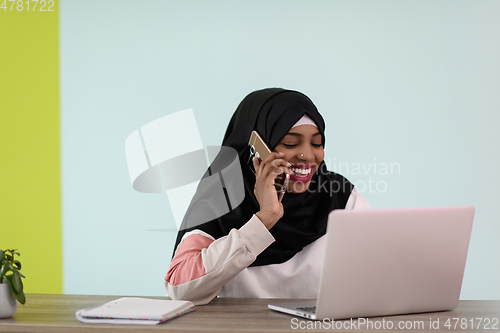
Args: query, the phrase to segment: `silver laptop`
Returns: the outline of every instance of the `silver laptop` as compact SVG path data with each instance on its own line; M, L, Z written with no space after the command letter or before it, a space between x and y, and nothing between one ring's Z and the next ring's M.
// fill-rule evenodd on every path
M354 211L336 210L331 212L329 216L324 260L319 285L317 301L270 304L268 308L311 319L341 319L450 310L458 305L475 208L471 206L448 207Z

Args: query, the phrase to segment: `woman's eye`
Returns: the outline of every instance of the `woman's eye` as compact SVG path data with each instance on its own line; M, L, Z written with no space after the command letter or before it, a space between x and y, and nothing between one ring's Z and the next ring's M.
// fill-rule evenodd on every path
M310 144L314 147L320 147L323 145L321 144L316 144L312 143Z
M297 144L287 144L283 143L283 147L284 146L288 148L293 148L297 146Z

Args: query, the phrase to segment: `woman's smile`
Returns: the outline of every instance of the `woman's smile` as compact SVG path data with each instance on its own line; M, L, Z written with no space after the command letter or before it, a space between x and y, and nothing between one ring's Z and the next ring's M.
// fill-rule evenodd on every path
M315 173L311 171L317 167L313 164L295 164L290 167L290 169L293 173L290 177L293 181L306 183L310 181L311 178L313 173Z

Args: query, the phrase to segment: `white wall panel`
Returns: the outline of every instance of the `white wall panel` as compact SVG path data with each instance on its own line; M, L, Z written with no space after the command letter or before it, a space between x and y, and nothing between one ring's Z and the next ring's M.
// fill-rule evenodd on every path
M95 294L164 295L163 278L168 268L176 235L174 219L166 195L134 192L127 169L124 147L126 137L143 125L171 113L193 108L203 145L219 145L232 113L245 94L260 88L278 86L302 91L314 101L326 121L326 161L330 168L341 171L360 188L369 202L376 208L474 204L477 210L462 293L462 299L500 299L499 237L500 233L498 153L500 114L500 38L500 2L494 1L177 1L64 1L60 6L64 275L64 293Z

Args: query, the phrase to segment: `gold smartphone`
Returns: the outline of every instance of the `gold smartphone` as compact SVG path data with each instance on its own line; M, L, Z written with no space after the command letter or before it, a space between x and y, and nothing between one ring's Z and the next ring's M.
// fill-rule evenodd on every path
M271 154L270 150L256 131L253 131L250 138L248 146L248 150L247 157L248 155L247 163L255 175L255 171L253 165L253 157L257 157L260 162L266 158ZM279 201L281 201L287 189L288 184L290 175L285 173L282 173L275 178L275 186Z

